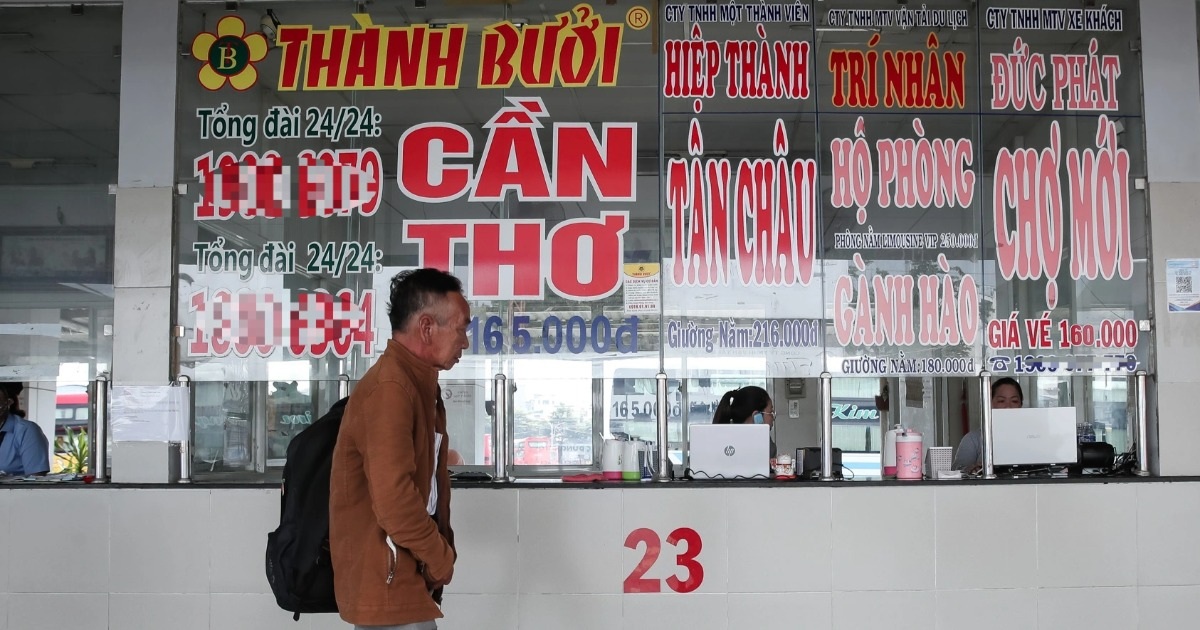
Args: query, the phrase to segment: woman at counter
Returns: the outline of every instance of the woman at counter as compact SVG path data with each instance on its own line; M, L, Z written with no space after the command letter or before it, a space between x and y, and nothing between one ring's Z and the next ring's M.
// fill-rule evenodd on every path
M26 419L24 411L20 410L18 398L24 386L20 383L6 382L0 384L0 474L15 476L40 475L49 472L49 444L39 425Z
M979 430L973 430L964 435L955 454L953 462L953 469L968 472L974 472L982 466L983 452L981 434ZM1004 377L993 382L991 388L991 409L1000 409L1019 408L1023 406L1023 392L1020 385L1014 378Z
M768 392L763 388L756 386L747 386L739 389L727 391L720 400L713 417L713 424L762 424L773 425L775 418L775 414L773 402ZM773 436L770 445L770 455L773 459L776 455L776 447Z

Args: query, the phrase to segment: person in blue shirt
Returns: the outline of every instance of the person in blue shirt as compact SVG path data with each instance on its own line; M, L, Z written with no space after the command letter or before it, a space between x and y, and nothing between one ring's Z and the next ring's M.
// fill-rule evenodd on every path
M15 476L40 475L49 472L49 443L41 428L35 423L26 419L25 414L19 407L18 397L23 388L21 383L5 382L0 384L0 473Z

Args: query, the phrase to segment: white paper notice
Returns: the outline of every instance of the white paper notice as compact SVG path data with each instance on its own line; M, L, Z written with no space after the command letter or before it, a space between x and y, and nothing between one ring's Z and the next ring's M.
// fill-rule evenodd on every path
M1200 259L1168 259L1166 273L1168 312L1200 312Z
M660 309L660 265L656 263L626 263L624 267L624 280L623 284L624 304L624 312L628 315L635 315L645 313L656 314Z
M174 386L114 386L112 390L111 413L112 436L114 441L184 441L188 438L190 419L189 388Z

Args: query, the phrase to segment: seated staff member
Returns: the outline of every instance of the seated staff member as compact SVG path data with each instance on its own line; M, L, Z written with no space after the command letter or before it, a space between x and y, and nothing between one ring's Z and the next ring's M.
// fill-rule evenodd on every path
M747 386L739 389L727 391L721 398L713 417L713 424L762 424L773 425L775 418L775 413L772 399L766 390L757 386ZM773 436L770 445L770 455L773 459L776 455L776 447Z
M972 430L963 437L955 454L953 465L953 469L974 472L983 465L983 455L982 436L980 430ZM1014 378L1004 377L993 382L991 388L991 409L998 409L1021 408L1023 404L1023 393L1020 385Z
M48 473L50 469L49 458L49 443L38 424L25 419L25 412L20 409L18 397L23 388L21 383L5 382L0 384L0 472L15 476L38 475Z

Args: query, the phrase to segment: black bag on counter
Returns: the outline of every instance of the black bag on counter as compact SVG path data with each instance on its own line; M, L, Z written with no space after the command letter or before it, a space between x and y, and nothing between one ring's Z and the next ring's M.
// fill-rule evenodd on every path
M326 414L295 436L288 446L282 486L280 523L277 529L268 535L266 550L266 575L279 606L293 613L297 621L301 613L326 613L337 612L329 542L329 497L332 457L348 397L335 403Z

